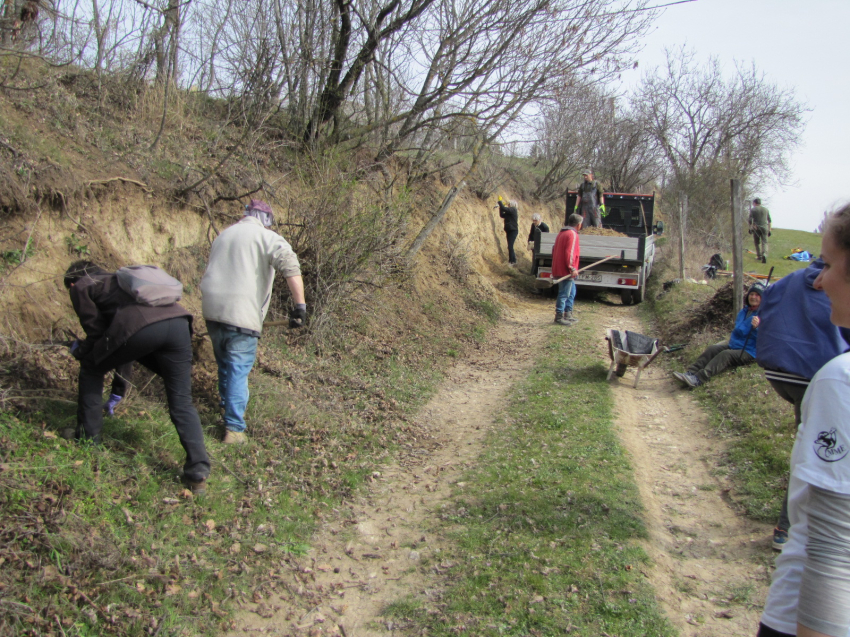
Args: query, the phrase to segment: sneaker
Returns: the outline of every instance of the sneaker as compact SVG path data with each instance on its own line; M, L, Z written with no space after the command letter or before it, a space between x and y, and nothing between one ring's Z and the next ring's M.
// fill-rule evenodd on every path
M243 444L247 442L247 435L243 432L237 432L228 430L225 435L223 442L225 444Z
M775 530L774 528L772 547L775 551L781 552L787 542L788 538L788 532L782 529L776 528Z
M685 380L686 384L692 388L699 387L702 383L701 379L696 375L687 371L684 375Z
M673 376L685 386L690 386L690 384L687 379L686 374L687 373L677 372L673 372Z
M197 482L189 480L188 485L194 497L200 497L206 495L206 488L207 480L202 480Z

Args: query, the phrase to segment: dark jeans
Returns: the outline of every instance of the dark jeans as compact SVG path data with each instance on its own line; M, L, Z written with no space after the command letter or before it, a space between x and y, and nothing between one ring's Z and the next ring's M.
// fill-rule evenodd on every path
M197 481L207 478L210 472L210 461L205 448L200 420L192 401L191 380L192 348L188 320L184 317L176 317L146 326L131 337L126 343L110 356L97 365L88 361L81 361L79 385L76 438L101 442L103 426L102 397L105 373L131 362L137 361L161 377L164 381L170 416L187 456L183 473L188 480Z
M796 637L793 635L777 631L767 626L760 622L757 637Z
M518 261L515 253L514 246L515 241L518 235L518 230L514 230L510 231L506 230L505 232L507 240L508 250L509 263L514 264Z
M724 341L707 347L697 360L688 367L687 371L698 376L704 382L731 367L752 363L755 359L748 353L742 350L730 350L728 342Z
M795 421L795 432L801 421L801 405L806 390L808 386L804 385L783 382L769 379L769 382L779 396L788 402L792 403L794 407ZM790 527L790 522L788 516L788 495L786 486L786 491L783 500L779 517L777 524L777 528L787 532Z

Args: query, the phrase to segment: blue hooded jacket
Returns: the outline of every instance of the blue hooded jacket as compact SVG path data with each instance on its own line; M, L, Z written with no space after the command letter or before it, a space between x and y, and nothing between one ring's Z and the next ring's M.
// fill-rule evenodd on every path
M786 372L810 379L826 362L850 349L850 330L839 328L830 322L831 304L826 294L821 290L816 290L812 285L825 264L819 257L807 267L785 276L774 284L767 287L763 295L759 314L761 319L756 359L760 367Z
M735 324L729 340L729 349L744 349L749 354L754 357L756 356L756 346L759 329L752 327L752 320L754 313L748 306L741 309L736 317Z

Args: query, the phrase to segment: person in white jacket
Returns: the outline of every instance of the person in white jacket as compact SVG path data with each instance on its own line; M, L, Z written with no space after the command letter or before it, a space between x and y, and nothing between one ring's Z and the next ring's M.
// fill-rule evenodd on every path
M812 378L802 401L800 422L793 446L788 494L788 513L791 524L787 541L778 557L757 637L847 637L850 633L850 353L843 353L828 361ZM831 304L830 322L839 327L850 328L850 205L846 205L828 217L823 233L821 257L825 264L814 282L814 288L825 292Z
M246 441L244 416L249 398L248 376L255 362L258 341L271 298L275 272L279 272L285 279L295 305L289 319L290 328L302 327L306 319L306 307L303 282L298 257L284 238L269 228L273 223L273 214L269 204L253 198L245 209L245 216L238 222L223 231L213 243L207 268L201 282L202 310L212 344L218 368L218 384L226 431L223 443L240 444Z

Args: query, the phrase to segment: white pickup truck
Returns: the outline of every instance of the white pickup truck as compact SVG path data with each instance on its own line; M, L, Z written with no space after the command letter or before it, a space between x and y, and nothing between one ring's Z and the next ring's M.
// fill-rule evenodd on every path
M626 236L613 236L582 234L580 240L580 269L611 255L615 257L579 274L577 281L579 287L603 288L619 292L623 305L638 303L644 300L647 281L652 271L655 255L655 235L663 232L663 222L653 223L654 195L618 193L605 193L606 216L603 220L603 228L610 228ZM533 272L536 276L536 287L542 289L552 288L552 252L557 232L536 234L533 257ZM576 192L568 192L565 218L571 214L575 206Z

